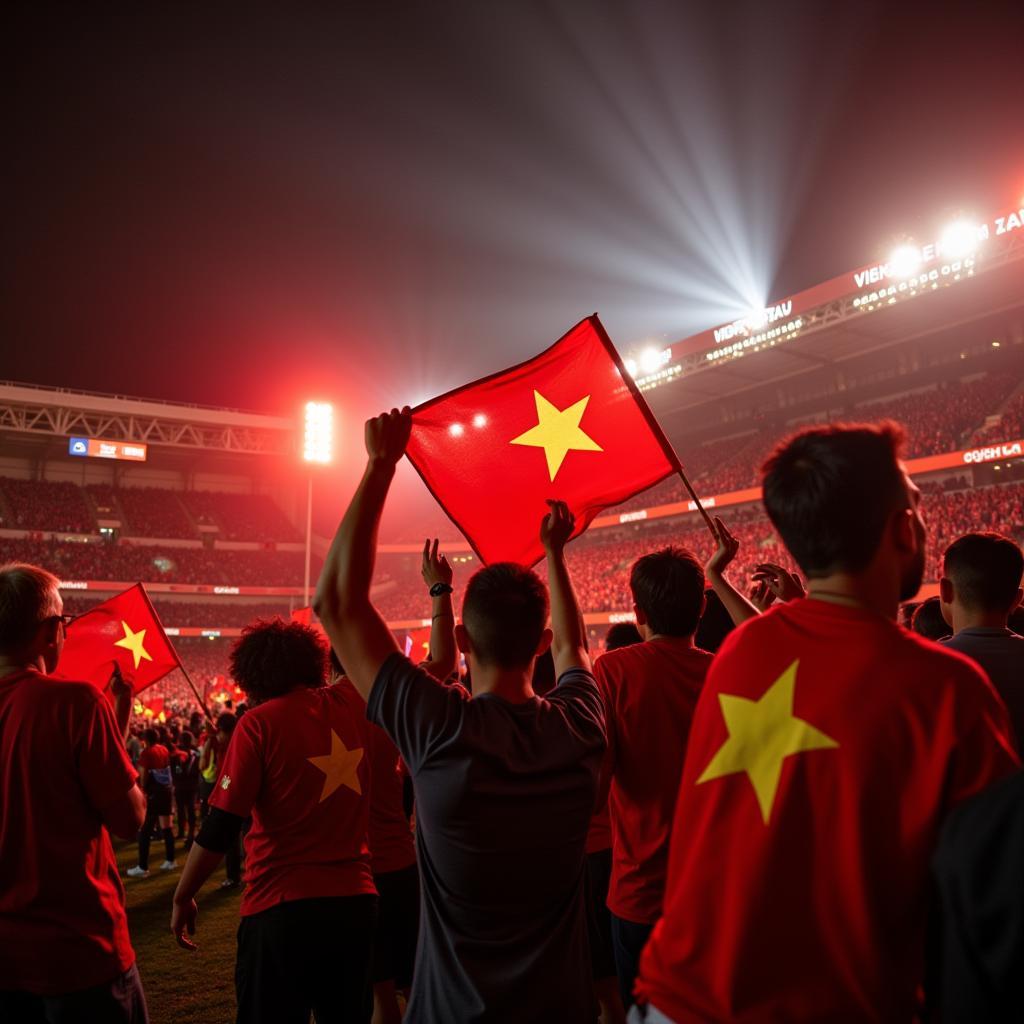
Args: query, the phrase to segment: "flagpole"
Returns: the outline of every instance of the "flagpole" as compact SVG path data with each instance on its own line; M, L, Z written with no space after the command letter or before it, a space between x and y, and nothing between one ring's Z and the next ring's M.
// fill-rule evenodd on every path
M718 542L718 535L712 520L695 491L684 471L680 466L678 474L697 509L703 519L713 538Z
M178 666L183 675L196 698L207 720L212 724L213 720L212 716L203 699L200 695L190 676L184 666L179 660Z

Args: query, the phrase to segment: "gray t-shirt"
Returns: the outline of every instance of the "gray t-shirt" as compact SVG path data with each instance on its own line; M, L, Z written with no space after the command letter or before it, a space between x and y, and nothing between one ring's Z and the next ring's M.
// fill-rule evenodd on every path
M976 627L966 627L953 636L940 641L943 645L967 655L982 667L1006 705L1014 732L1015 743L1019 752L1024 741L1024 638L1006 628Z
M400 751L413 779L416 800L417 850L422 887L419 943L407 1024L588 1022L597 1019L587 940L584 893L586 835L595 804L599 771L606 740L604 706L593 675L583 670L567 671L549 696L515 704L488 693L471 698L463 687L442 685L396 652L383 664L368 701L368 718L386 731Z

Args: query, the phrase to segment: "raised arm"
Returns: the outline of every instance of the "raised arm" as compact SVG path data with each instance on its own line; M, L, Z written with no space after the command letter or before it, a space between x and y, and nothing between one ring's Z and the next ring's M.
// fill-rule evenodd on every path
M550 512L543 519L541 525L541 540L545 550L548 569L551 610L551 622L553 634L552 647L556 678L572 667L591 670L591 662L587 650L584 624L565 560L564 547L574 529L574 517L564 502L549 500Z
M406 408L383 414L366 422L365 439L368 456L366 469L329 549L314 600L314 608L349 678L367 700L382 664L398 648L395 639L371 601L369 596L374 564L380 516L398 461L404 453L411 431L411 411Z
M729 582L724 573L726 568L734 559L739 549L739 542L730 532L720 517L713 517L714 530L718 547L705 566L705 573L707 580L721 600L731 619L737 625L759 614L758 608Z
M431 598L432 607L431 628L428 660L421 667L442 682L455 670L457 657L454 630L455 625L452 592L453 570L445 555L438 553L439 540L435 538L432 545L430 540L425 541L421 572Z

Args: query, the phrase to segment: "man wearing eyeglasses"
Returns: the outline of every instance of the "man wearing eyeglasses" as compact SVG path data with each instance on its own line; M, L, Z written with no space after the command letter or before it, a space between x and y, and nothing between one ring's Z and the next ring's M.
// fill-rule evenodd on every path
M28 563L0 565L0 1020L46 1022L90 1021L99 1024L145 1024L149 1018L128 932L124 896L109 835L133 839L145 816L145 800L123 743L131 704L131 691L115 669L110 685L116 698L116 717L104 695L89 683L55 678L68 624L55 576Z

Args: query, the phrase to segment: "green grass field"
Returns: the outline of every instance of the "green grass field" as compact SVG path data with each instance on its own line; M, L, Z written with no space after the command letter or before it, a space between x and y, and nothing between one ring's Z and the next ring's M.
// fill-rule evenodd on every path
M196 940L200 948L194 954L179 948L170 934L171 901L185 857L178 842L177 871L165 873L152 869L164 859L162 842L154 840L151 851L149 879L124 878L130 932L146 994L152 1024L232 1024L235 1017L234 968L240 897L240 889L222 890L218 887L225 876L222 866L208 881L198 899L199 911ZM137 863L137 844L114 841L121 873Z

